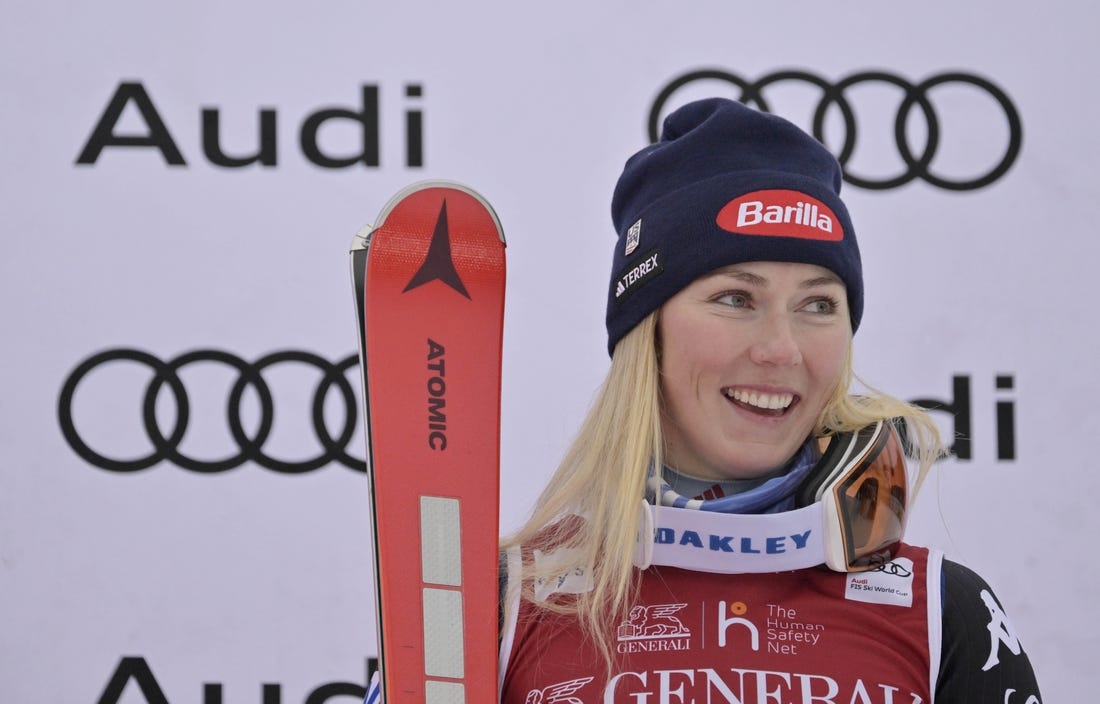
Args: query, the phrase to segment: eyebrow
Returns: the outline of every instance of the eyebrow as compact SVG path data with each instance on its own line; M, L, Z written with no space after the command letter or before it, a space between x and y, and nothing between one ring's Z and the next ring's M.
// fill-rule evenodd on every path
M843 286L844 285L840 278L833 274L829 274L803 281L800 285L800 288L812 288L823 285L830 285L834 284Z
M714 276L720 276L732 278L757 286L766 286L768 282L765 278L757 275L750 272L737 269L717 272ZM807 289L825 285L844 285L842 280L836 274L828 273L823 275L802 281L799 285L799 289Z
M745 271L734 269L730 270L717 272L714 276L731 278L755 285L759 286L763 286L767 284L767 279Z

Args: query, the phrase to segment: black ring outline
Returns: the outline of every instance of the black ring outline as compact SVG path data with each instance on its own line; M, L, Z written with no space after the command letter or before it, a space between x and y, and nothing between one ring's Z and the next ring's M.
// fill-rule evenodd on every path
M685 73L671 81L658 93L650 109L647 121L647 133L651 144L659 139L661 112L671 95L677 90L691 82L710 79L724 81L741 89L741 102L756 104L761 110L770 112L770 107L762 94L764 88L781 80L801 80L823 89L823 98L815 110L812 129L814 137L824 144L823 131L825 113L830 105L835 103L841 111L845 127L845 142L835 154L841 166L844 180L855 186L872 190L884 190L900 186L919 178L931 185L947 190L962 191L975 190L993 184L1010 169L1022 148L1022 122L1018 111L1007 93L986 78L958 71L934 75L915 85L898 76L882 71L866 71L853 74L832 85L818 75L798 70L781 70L766 75L756 82L750 82L730 72L719 69L701 69ZM940 133L939 119L928 97L930 89L949 82L965 83L985 90L1002 108L1009 126L1008 145L999 162L986 173L970 179L952 179L932 173L929 167L939 145ZM881 179L872 179L851 173L846 164L855 148L856 122L850 103L844 98L843 91L852 85L871 80L879 80L901 88L906 93L895 116L894 133L899 155L908 169L900 175ZM915 103L919 105L926 119L928 134L927 142L919 157L915 157L904 126Z
M334 365L318 355L303 351L285 350L265 355L251 365L258 375L266 368L275 364L291 361L303 363L317 368L323 373L322 381L314 392L311 408L313 426L324 451L315 457L296 462L289 462L272 457L263 452L262 443L250 442L243 432L240 420L239 405L244 390L249 381L242 376L231 390L227 411L231 434L238 443L249 443L252 454L247 458L270 470L286 474L298 474L314 471L335 459L355 470L354 460L344 451L354 432L357 416L357 402L351 385L344 375L349 359L354 363L358 362L357 356L352 356ZM324 401L328 391L335 384L344 398L345 422L337 440L331 436L324 424Z
M984 175L965 181L954 181L935 175L925 169L921 177L928 183L947 190L964 191L982 188L995 182L1009 170L1017 158L1022 147L1022 121L1008 94L989 80L976 75L959 72L949 72L928 78L913 88L916 93L924 97L930 89L943 83L954 82L966 83L977 86L987 91L998 103L1004 111L1009 127L1009 139L1007 148L1000 162ZM895 124L895 134L902 158L908 162L911 158L904 127L904 123L913 100L908 95L900 106Z
M359 354L351 354L332 366L332 370L325 376L315 393L313 407L313 422L317 436L327 448L331 445L335 460L352 470L367 473L366 459L358 459L348 454L346 450L358 422L358 404L355 396L353 384L346 379L347 370L359 367ZM329 388L333 383L338 384L345 401L345 407L347 422L338 439L332 439L324 422L324 399Z
M254 438L247 438L242 430L238 413L236 419L229 413L230 429L239 448L238 454L221 460L200 460L183 455L178 449L178 442L170 443L162 435L155 416L156 399L165 380L158 375L146 390L143 415L146 431L163 458L184 469L199 473L219 473L234 469L250 459L249 450L257 454L269 434L273 424L274 407L270 391L257 369L250 367L243 359L226 352L210 349L201 349L181 354L166 364L175 377L179 368L187 364L200 361L221 362L237 369L241 375L234 387L241 386L242 394L244 384L252 384L260 397L261 413L260 425ZM239 393L235 410L239 411Z
M68 375L59 395L58 418L63 436L76 453L89 464L111 472L136 472L168 460L188 471L206 474L222 473L251 460L272 471L287 474L299 474L313 471L335 460L355 471L366 472L366 461L349 455L347 446L354 433L358 416L358 405L353 387L346 377L347 371L359 364L358 355L352 354L334 364L313 353L291 350L273 352L250 364L230 353L211 349L193 350L165 362L147 352L129 347L97 352L83 361ZM121 460L108 457L94 450L80 437L73 419L72 406L77 386L91 370L104 363L119 360L137 361L153 370L153 378L145 391L142 407L143 424L154 448L151 453L133 460ZM323 375L311 401L312 423L324 452L301 462L288 462L263 453L263 445L270 433L274 422L274 406L271 392L260 372L268 366L287 361L301 362L319 369ZM185 436L190 413L189 397L177 371L182 367L198 361L220 362L237 370L239 375L227 399L226 415L230 433L240 449L235 455L217 460L201 460L183 455L177 447ZM245 433L240 416L240 405L245 389L250 385L256 389L260 403L260 424L252 438ZM324 401L334 385L344 400L345 422L336 438L331 435L324 421ZM155 410L160 391L167 383L176 402L176 421L166 436L158 425Z
M172 389L177 399L177 411L176 424L167 440L174 444L179 442L184 435L189 414L189 405L186 392L181 380L169 370L168 365L151 354L141 350L129 348L120 348L96 353L82 362L72 371L62 387L59 397L58 408L59 423L63 435L70 446L80 457L92 465L109 471L129 473L147 469L163 459L158 447L149 455L133 460L116 460L98 453L83 441L76 429L72 414L72 403L76 389L80 382L92 369L106 362L124 360L135 361L150 367L156 377L163 377Z
M895 75L879 71L868 71L855 73L838 82L830 92L830 98L840 99L846 89L859 83L874 81L884 82L902 89L905 93L905 97L898 110L895 120L895 138L900 140L897 145L908 170L897 176L874 180L854 174L846 166L851 153L837 157L842 167L845 180L855 186L871 190L885 190L901 186L919 177L925 180L928 174L927 168L938 149L940 129L938 116L926 96L918 91L914 85ZM925 117L928 131L926 146L920 159L914 159L906 141L905 122L914 102L919 103ZM813 126L814 136L822 142L825 112L828 107L828 101L822 101L815 110Z

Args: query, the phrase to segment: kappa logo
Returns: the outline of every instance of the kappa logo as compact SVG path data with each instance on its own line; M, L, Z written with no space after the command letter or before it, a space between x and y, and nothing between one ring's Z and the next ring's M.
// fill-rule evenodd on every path
M750 192L738 197L726 204L717 215L716 224L724 230L738 234L789 237L829 241L841 241L844 235L836 214L823 202L797 191L777 189Z
M659 250L652 250L644 255L643 259L638 263L625 269L615 278L615 300L621 302L632 294L645 283L661 273L663 269L663 258Z
M529 691L525 699L525 704L585 704L582 700L572 695L594 679L593 677L586 677L572 680Z
M470 297L455 267L452 254L448 221L446 200L444 200L434 228L433 235L424 261L404 289L404 293L435 280L441 281L468 299Z
M641 219L639 219L628 229L624 254L629 255L635 251L638 246L640 241Z
M991 638L989 655L982 669L984 673L999 664L999 656L1000 646L1004 645L1013 655L1021 655L1022 649L1016 631L1003 610L996 600L988 590L982 589L980 596L990 614L990 621L987 627Z

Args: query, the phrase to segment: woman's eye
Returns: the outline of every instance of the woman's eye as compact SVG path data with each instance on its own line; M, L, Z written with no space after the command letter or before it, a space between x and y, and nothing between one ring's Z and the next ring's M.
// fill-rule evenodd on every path
M831 298L821 298L810 301L804 308L812 313L821 314L830 314L836 312L838 305L837 301Z
M739 292L728 292L716 297L715 302L728 306L736 308L741 308L748 307L751 301L750 297L747 293Z

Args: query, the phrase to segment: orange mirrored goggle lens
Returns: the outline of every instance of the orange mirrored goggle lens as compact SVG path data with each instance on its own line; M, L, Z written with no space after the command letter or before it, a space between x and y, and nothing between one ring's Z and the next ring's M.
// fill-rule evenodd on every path
M904 455L897 432L887 423L866 453L865 458L836 480L830 488L834 498L840 520L846 558L849 571L863 571L876 568L892 558L904 532L908 494Z

